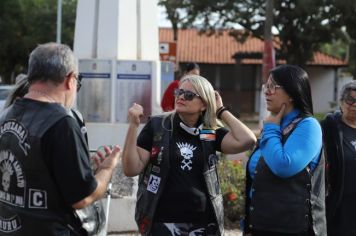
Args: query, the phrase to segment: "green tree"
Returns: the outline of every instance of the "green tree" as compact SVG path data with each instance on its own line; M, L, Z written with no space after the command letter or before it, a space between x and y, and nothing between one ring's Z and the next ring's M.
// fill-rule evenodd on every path
M56 39L57 0L0 0L0 33L1 37L0 44L0 73L4 83L10 83L12 78L17 74L21 72L26 72L29 53L39 44L57 40ZM62 43L72 46L73 42L76 10L76 0L63 0L62 13Z
M312 58L313 52L319 50L322 44L329 42L339 37L341 26L345 23L343 19L345 10L351 11L348 15L356 14L350 7L356 1L350 0L343 1L331 0L274 0L274 20L273 18L274 28L278 31L279 47L276 52L280 57L286 59L288 63L303 65ZM187 0L179 7L185 10L186 15L180 23L181 27L190 26L194 26L209 32L214 32L216 29L225 28L231 29L232 34L240 40L244 40L247 34L251 32L256 37L263 38L263 33L265 18L265 0ZM234 32L231 26L236 23L242 25L247 31L243 34ZM162 5L166 1L161 0ZM166 7L172 7L169 3Z
M341 17L342 25L345 26L347 35L347 40L345 40L348 44L349 51L347 54L346 59L348 60L349 64L349 70L353 75L354 78L356 78L356 29L355 25L356 19L356 1L354 0L344 0L342 1L337 1L336 3L340 13Z

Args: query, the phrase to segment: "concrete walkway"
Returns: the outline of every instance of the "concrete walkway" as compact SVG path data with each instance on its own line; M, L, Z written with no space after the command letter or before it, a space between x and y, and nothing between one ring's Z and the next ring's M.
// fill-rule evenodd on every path
M232 229L234 230L226 230L225 232L225 236L242 236L242 232L241 231L237 229ZM111 233L109 231L108 235L113 236L140 236L140 234L136 233L121 233L119 234Z

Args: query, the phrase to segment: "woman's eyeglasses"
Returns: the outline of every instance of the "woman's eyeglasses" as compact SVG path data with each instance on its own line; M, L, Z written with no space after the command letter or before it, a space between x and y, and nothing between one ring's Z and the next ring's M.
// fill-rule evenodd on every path
M265 92L269 91L269 94L274 94L276 93L276 89L284 87L273 83L265 83L267 84L263 84L262 89L263 93L267 93Z
M174 92L174 96L177 97L178 97L183 94L185 100L189 101L193 100L195 96L198 97L199 97L201 96L197 94L188 90L179 89L175 89Z
M350 95L349 95L347 96L346 96L344 100L346 104L350 105L354 105L352 104L356 103L356 98L355 98Z

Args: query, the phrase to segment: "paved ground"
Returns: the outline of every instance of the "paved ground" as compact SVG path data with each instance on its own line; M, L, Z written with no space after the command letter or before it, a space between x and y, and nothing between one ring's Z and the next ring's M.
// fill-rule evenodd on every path
M225 236L242 236L242 232L240 230L236 229L231 229L233 230L226 230L225 232ZM139 236L139 234L137 233L122 233L118 234L112 233L109 232L108 235L113 236Z

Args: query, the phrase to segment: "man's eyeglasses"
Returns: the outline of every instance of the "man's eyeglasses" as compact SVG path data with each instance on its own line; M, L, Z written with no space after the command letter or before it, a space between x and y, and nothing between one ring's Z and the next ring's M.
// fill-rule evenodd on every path
M274 94L276 93L276 89L284 87L273 83L265 83L267 84L263 84L262 89L263 93L267 93L268 90L269 92L269 94Z
M355 98L350 95L346 96L344 99L345 103L349 105L354 105L352 104L356 103L356 98Z
M74 73L73 77L76 79L77 83L77 93L79 91L82 85L81 83L82 79L82 75L78 74L80 75L75 75Z
M193 100L195 96L198 97L199 97L201 96L197 94L188 90L179 89L175 89L174 92L174 96L177 97L178 97L183 94L183 96L185 100L189 101Z

